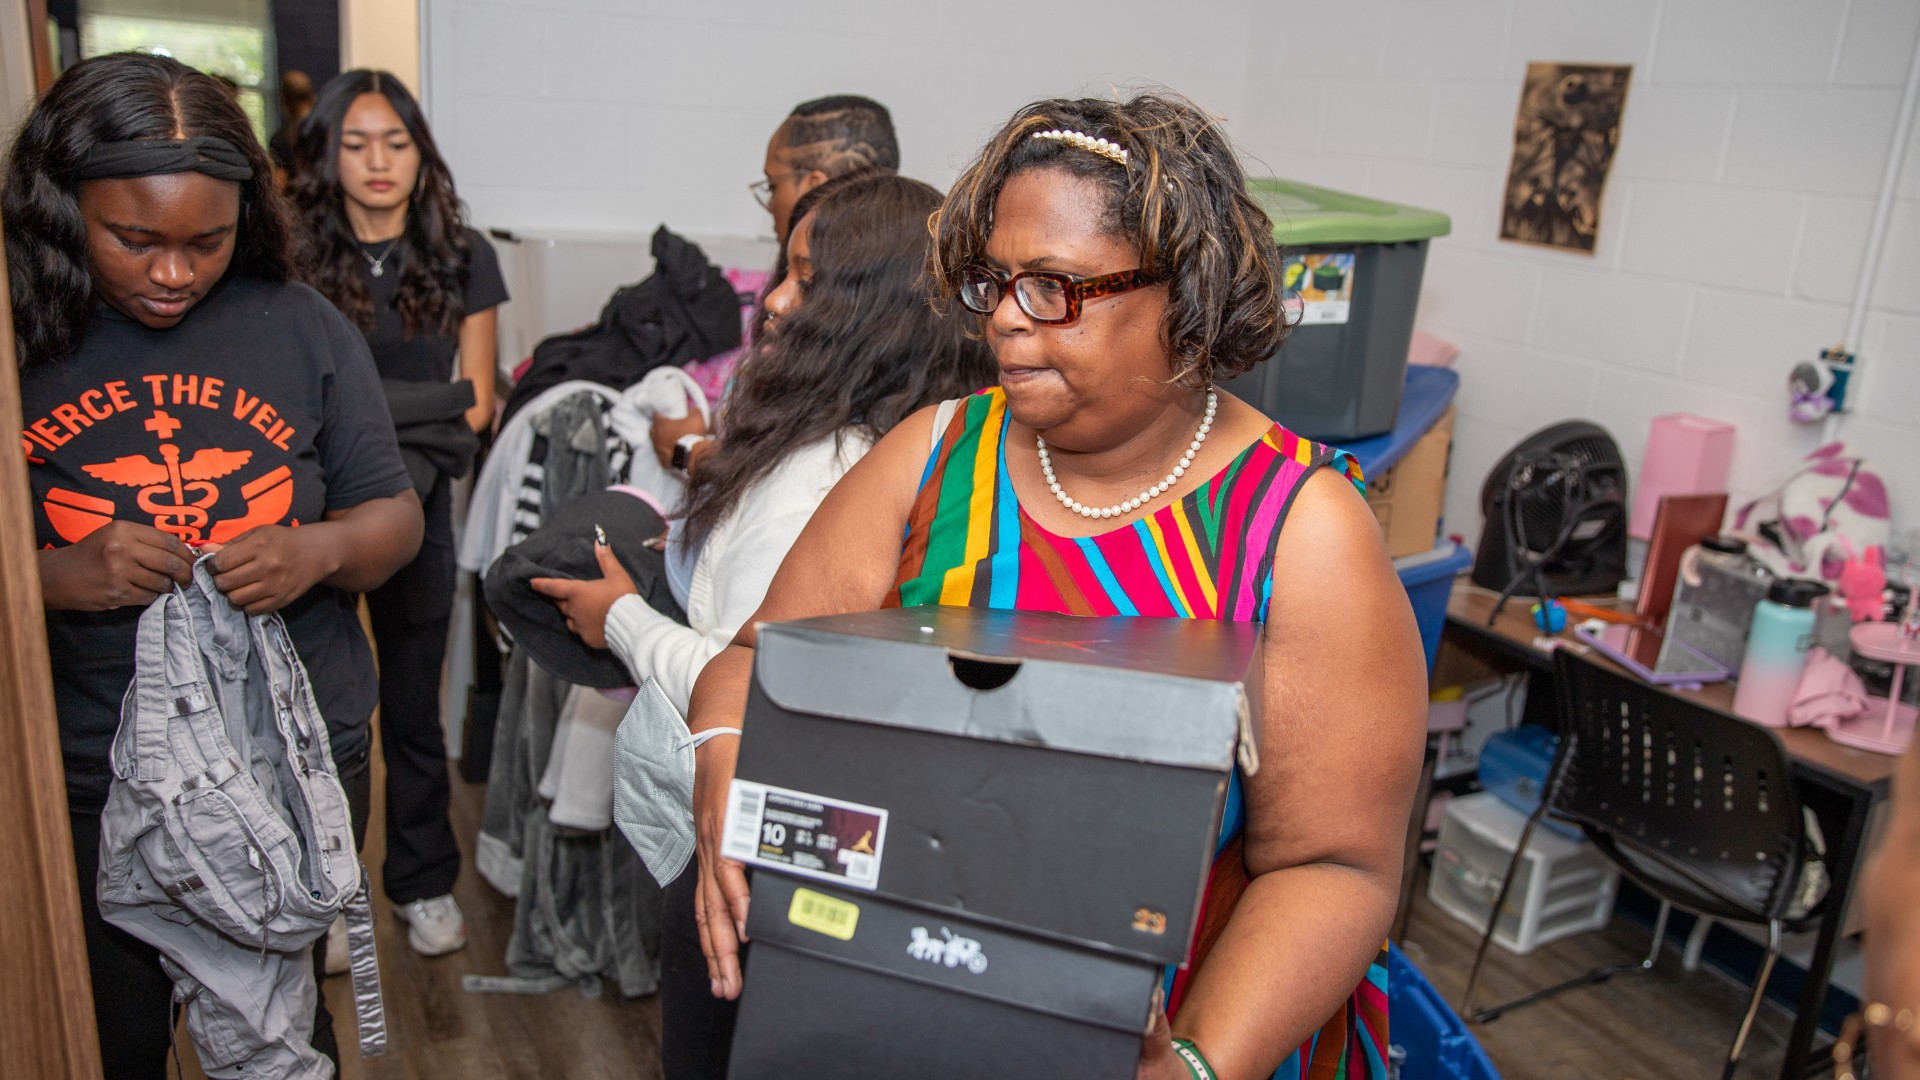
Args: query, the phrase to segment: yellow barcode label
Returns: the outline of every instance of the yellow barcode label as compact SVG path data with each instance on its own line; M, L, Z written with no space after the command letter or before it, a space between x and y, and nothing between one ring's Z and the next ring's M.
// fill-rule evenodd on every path
M795 890L789 909L788 917L791 924L844 941L853 939L860 911L856 904L800 887Z

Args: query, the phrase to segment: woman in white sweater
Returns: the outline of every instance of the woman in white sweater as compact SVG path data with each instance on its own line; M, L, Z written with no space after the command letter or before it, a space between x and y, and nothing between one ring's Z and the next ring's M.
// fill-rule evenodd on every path
M634 589L618 561L604 545L597 547L605 583L583 582L603 594L618 594L604 613L603 645L615 653L639 681L651 677L684 714L693 685L707 660L727 646L747 618L758 608L777 568L818 505L842 475L871 446L871 438L855 427L839 435L814 440L787 455L764 478L743 490L728 514L704 536L697 549L683 550L676 536L668 553L682 562L673 580L689 621L685 626L653 609ZM589 623L574 630L589 644L596 644ZM574 627L573 605L562 603Z
M639 682L651 677L683 713L701 668L727 645L760 604L776 570L823 497L878 438L921 406L972 392L994 381L993 360L981 341L966 337L965 322L932 305L926 276L927 218L940 203L940 193L926 184L882 171L840 177L814 188L797 207L786 253L786 276L768 298L768 330L742 367L719 419L719 438L699 445L667 551L670 575L688 618L685 626L647 606L608 549L599 549L602 580L535 579L531 585L562 607L570 629L589 645L614 650Z
M858 173L818 185L796 206L782 283L768 298L769 328L742 367L719 419L719 437L701 445L667 549L669 572L689 620L684 626L647 606L604 544L598 550L604 579L588 582L537 579L531 584L561 605L571 630L590 645L612 648L638 680L653 678L683 713L700 672L757 610L780 563L828 491L878 438L921 407L971 393L995 381L995 362L981 340L966 336L967 321L934 304L927 272L928 218L942 201L935 188L887 173ZM723 1076L736 1004L713 997L693 911L698 875L692 865L666 888L661 954L662 1060L667 1080Z

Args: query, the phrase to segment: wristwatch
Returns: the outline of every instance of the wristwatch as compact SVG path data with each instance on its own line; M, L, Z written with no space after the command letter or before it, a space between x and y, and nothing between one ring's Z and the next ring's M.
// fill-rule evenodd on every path
M676 441L670 457L671 468L684 473L689 470L692 448L710 437L704 434L689 434L683 436Z

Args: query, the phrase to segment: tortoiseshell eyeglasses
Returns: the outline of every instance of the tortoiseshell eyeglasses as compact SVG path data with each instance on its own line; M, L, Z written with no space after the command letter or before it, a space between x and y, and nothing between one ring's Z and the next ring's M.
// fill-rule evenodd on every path
M1079 318L1083 301L1118 294L1159 283L1162 277L1139 269L1085 278L1054 271L1028 271L1013 275L977 264L962 269L960 276L959 299L968 310L984 315L993 315L1006 293L1011 292L1020 310L1034 322L1050 325L1070 324Z

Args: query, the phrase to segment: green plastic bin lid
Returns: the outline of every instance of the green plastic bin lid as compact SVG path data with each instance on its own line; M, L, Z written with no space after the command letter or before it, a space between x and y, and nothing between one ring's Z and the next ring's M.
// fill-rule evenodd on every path
M1366 243L1397 243L1428 239L1449 234L1451 225L1446 214L1286 180L1262 178L1249 180L1249 193L1273 221L1275 241L1289 247Z

